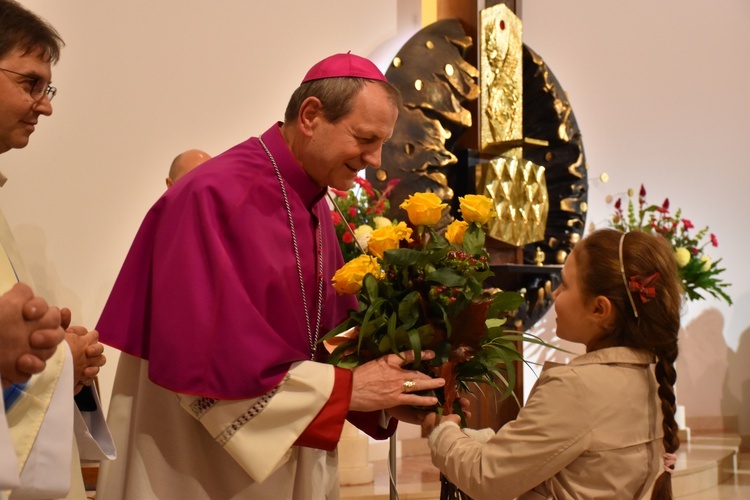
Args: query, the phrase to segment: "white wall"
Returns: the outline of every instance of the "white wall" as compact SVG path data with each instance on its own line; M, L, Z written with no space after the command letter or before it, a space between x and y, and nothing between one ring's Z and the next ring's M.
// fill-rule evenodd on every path
M310 65L329 54L348 50L373 57L383 69L404 41L419 27L419 1L253 0L127 0L22 0L23 4L53 22L68 44L53 74L59 89L54 116L42 120L27 149L0 155L0 168L10 179L0 194L0 202L36 280L38 292L54 303L72 307L76 322L93 327L145 211L161 193L169 161L181 150L196 147L215 154L260 131L281 117L288 97ZM745 89L750 76L750 35L745 28L750 18L750 3L745 0L677 0L616 2L596 0L528 0L523 2L524 40L543 57L567 91L582 132L591 176L589 221L601 225L612 208L603 199L645 183L653 200L667 197L699 226L708 224L721 240L713 258L724 257L734 308L713 300L690 304L686 313L679 386L681 402L693 416L741 415L741 432L750 434L750 273L744 259L748 240L743 219L750 206L745 190L750 178L744 135L750 102ZM114 352L100 379L107 400L116 362ZM602 171L611 176L608 185L595 181ZM547 335L555 319L546 317Z
M602 227L613 208L604 202L607 195L618 195L645 182L649 201L659 203L668 196L673 208L681 207L698 228L708 225L719 238L720 247L709 252L714 259L723 258L734 307L715 300L689 303L685 312L678 364L678 403L685 405L688 425L712 427L718 423L717 414L739 416L741 434L750 435L750 267L747 263L749 242L746 214L750 211L750 157L747 153L750 107L747 85L750 78L750 3L745 0L677 0L616 2L592 0L528 0L523 2L524 41L544 58L568 94L582 133L590 172L589 221ZM548 335L554 324L554 314L548 314L539 330ZM596 179L606 171L611 181L604 185Z
M330 54L349 51L373 57L384 70L389 61L389 43L397 49L419 26L419 1L354 2L339 0L222 1L184 0L22 0L22 4L54 24L66 42L60 63L53 69L53 81L59 90L51 118L42 117L28 148L0 155L0 169L10 179L0 193L0 203L36 281L37 291L50 302L72 308L75 322L93 329L142 217L165 188L164 182L171 159L184 149L199 148L215 155L280 121L289 97L311 65ZM109 361L100 377L106 408L117 361L117 353L108 348ZM396 35L411 30L401 41Z

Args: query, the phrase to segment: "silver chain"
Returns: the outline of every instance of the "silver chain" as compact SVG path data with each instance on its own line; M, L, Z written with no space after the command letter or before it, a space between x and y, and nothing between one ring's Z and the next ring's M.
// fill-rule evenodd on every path
M318 291L317 302L317 315L314 336L310 321L306 298L301 262L293 218L283 179L277 164L273 156L261 138L259 136L259 141L270 160L274 168L280 185L290 228L298 275L301 292L308 337L311 355L311 360L315 361L315 356L320 328L322 312L323 286L323 247L322 232L320 224L318 222L317 233L318 244L317 247L317 263L318 267L317 272Z

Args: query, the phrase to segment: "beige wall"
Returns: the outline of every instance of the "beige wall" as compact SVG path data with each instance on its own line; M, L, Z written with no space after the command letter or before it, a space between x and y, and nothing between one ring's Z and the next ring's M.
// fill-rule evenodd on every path
M28 148L1 155L0 168L10 179L0 193L0 203L35 279L38 292L50 302L72 308L75 322L94 327L127 251L144 214L165 188L164 181L172 158L182 150L196 147L215 155L282 119L287 100L311 65L330 54L349 51L370 56L383 67L402 43L397 33L419 28L419 2L357 2L326 0L306 1L190 0L22 0L23 4L51 22L67 42L60 62L53 70L54 84L59 88L52 117L42 118ZM106 407L117 361L117 353L108 348L109 361L100 378Z
M408 36L419 28L420 1L283 0L272 2L229 0L210 2L200 0L22 0L24 4L52 22L68 42L53 78L59 89L53 117L42 120L27 149L0 156L0 169L11 178L0 194L0 202L26 256L40 293L53 303L72 307L75 321L93 327L143 215L164 188L163 180L172 157L181 150L197 147L216 154L281 119L286 101L307 67L328 54L348 50L373 57L383 69ZM525 42L544 58L567 91L583 134L591 175L589 221L601 226L612 208L603 199L645 182L654 201L667 197L699 226L709 224L722 243L712 256L724 258L735 307L711 300L690 304L686 311L678 396L691 416L739 415L742 433L750 435L750 272L745 260L748 240L744 220L750 208L746 191L750 178L746 148L750 99L747 95L750 5L746 0L679 0L618 2L595 0L527 0L523 4ZM115 352L101 377L106 400L116 365ZM550 314L539 328L550 335L554 319ZM611 176L608 185L595 180L602 171Z
M709 252L714 259L723 258L734 307L715 300L688 303L684 316L680 357L678 361L678 403L685 405L688 426L716 425L721 419L704 417L723 415L739 417L740 432L750 436L750 267L747 263L749 237L745 220L750 209L747 187L750 183L750 161L746 151L750 99L746 89L750 74L750 35L745 27L750 20L750 3L745 0L720 0L713 2L686 0L612 2L589 0L529 0L523 2L524 38L527 44L543 56L568 93L582 133L590 170L589 221L601 227L613 208L604 199L646 183L650 202L659 203L668 196L673 208L681 207L698 228L708 225L719 237L720 247ZM549 334L555 319L550 314L538 330ZM612 179L606 185L596 180L603 171Z

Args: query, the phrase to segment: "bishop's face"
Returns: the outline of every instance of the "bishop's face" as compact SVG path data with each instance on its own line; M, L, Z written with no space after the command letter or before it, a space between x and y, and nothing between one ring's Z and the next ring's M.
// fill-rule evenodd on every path
M20 49L14 49L0 60L1 73L0 78L0 153L4 153L11 149L22 148L28 144L30 136L34 131L40 115L48 116L52 114L52 107L46 92L36 101L32 94L40 84L46 88L51 79L51 63L43 59L37 51L24 55Z
M307 145L303 167L309 176L321 187L329 186L341 190L346 190L351 188L358 173L368 165L376 168L380 168L383 143L392 136L398 113L397 107L388 96L387 91L377 84L367 83L355 97L351 111L337 122L331 123L320 113L312 122L310 139Z

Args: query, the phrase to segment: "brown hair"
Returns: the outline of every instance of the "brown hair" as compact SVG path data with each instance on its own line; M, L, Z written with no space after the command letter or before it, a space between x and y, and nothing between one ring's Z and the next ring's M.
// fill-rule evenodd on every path
M296 120L303 102L309 97L317 97L321 102L324 115L329 122L335 123L350 112L356 95L363 89L366 83L371 83L379 85L385 89L391 101L399 108L401 107L401 98L399 90L388 82L372 80L362 78L342 77L340 78L329 78L314 80L304 83L297 88L292 95L286 109L284 118L285 122L290 123Z
M655 372L663 415L664 445L666 453L675 453L679 446L678 427L675 420L675 401L674 384L676 380L676 371L674 365L678 352L678 335L683 292L672 247L660 236L638 231L625 233L622 248L622 262L627 280L634 276L647 277L659 272L654 297L644 303L635 292L632 305L620 269L619 247L623 233L613 229L600 229L587 236L575 248L581 287L588 296L607 296L615 311L616 319L609 334L605 338L605 346L623 346L647 350L655 354L657 359ZM672 499L671 474L664 472L657 479L652 495L652 499ZM632 308L637 308L637 317Z
M0 58L4 57L14 50L19 48L26 55L37 52L44 60L54 64L59 60L60 52L64 43L58 32L48 23L29 11L13 0L0 0Z

